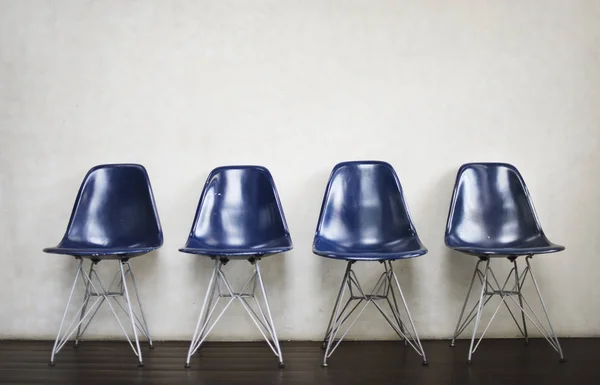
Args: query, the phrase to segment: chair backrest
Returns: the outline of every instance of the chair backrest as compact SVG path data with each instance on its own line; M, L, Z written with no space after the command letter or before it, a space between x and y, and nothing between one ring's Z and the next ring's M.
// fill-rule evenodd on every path
M59 246L65 247L114 248L141 247L160 247L163 242L163 236L152 190L147 172L143 166L135 164L112 164L96 166L89 171L83 181L78 193L65 236Z
M544 235L532 203L530 195L523 179L518 170L512 165L501 163L468 163L459 168L449 212L446 230L445 241L448 246L476 245L482 247L504 247Z
M265 167L257 166L225 166L214 169L210 174L203 189L187 244L190 248L199 244L220 249L237 249L265 247L282 242L291 245L291 238L274 181L270 173Z
M358 247L382 245L397 241L406 237L413 237L417 235L402 193L402 189L396 173L390 164L379 161L354 161L340 163L335 166L330 176L323 201L315 236L315 242L320 238L347 247Z

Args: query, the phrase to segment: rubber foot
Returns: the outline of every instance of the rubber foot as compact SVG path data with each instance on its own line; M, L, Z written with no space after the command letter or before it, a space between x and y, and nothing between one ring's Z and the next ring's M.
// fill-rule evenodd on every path
M455 347L455 344L453 343L452 342L449 346L453 348Z
M328 364L327 363L323 363L321 366L324 368L328 367Z
M156 347L152 344L150 344L149 347L150 349L154 349Z
M285 367L285 363L281 362L279 362L278 365L279 369L284 369Z
M189 363L186 363L184 366L184 368L188 369L192 367L191 366Z
M529 341L525 341L525 345L528 346L529 345Z
M55 363L52 361L51 360L48 364L48 366L53 367L55 366Z
M79 347L79 342L77 342L73 345L73 349L74 347L75 349Z
M139 362L138 364L138 368L139 366L140 368L145 366L143 362Z
M467 365L471 365L472 364L472 360L468 360L467 363Z
M424 360L422 363L423 366L428 366L428 364L429 366L428 361Z
M562 363L567 363L567 360L563 358L562 357L559 361L559 363L564 364Z

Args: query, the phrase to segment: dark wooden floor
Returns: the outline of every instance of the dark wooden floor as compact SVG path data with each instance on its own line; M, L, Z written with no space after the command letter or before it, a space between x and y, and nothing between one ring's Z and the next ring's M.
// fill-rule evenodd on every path
M143 349L145 368L137 368L135 357L127 344L120 342L84 342L77 350L67 345L56 358L56 367L47 367L51 346L51 342L0 341L0 384L167 384L362 384L372 385L377 384L511 384L546 385L551 384L600 385L600 339L562 339L562 343L568 363L559 364L558 356L544 340L532 340L527 347L519 340L484 340L475 356L472 365L466 365L468 341L458 341L456 348L450 348L447 341L425 341L424 345L430 366L421 366L421 360L412 349L404 347L401 342L344 342L330 359L328 368L321 368L322 352L318 343L308 342L283 343L282 347L286 366L284 370L278 370L276 359L264 343L208 343L193 357L192 368L187 370L183 367L188 345L182 342L157 342L155 350Z

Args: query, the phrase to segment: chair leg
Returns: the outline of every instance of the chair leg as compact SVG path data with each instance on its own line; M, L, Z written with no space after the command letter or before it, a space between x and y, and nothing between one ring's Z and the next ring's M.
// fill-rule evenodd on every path
M122 283L124 290L125 298L128 308L129 312L129 316L134 335L138 358L139 362L137 366L142 367L144 366L141 349L140 347L136 324L135 322L133 310L127 284L124 266L127 262L122 260L119 264L121 272Z
M233 301L238 299L264 338L271 349L278 358L280 368L284 367L283 358L279 341L277 336L267 295L258 260L249 261L254 265L254 270L239 292L234 291L222 268L228 261L215 260L213 271L189 349L185 367L190 368L191 356L196 352L224 314ZM221 298L228 298L228 301L213 321L212 316L216 309ZM257 284L261 292L263 305L261 305L256 294ZM247 299L253 298L259 311L254 310ZM249 293L248 287L252 287ZM221 291L224 286L224 292Z
M465 301L453 338L452 345L457 338L474 319L475 323L472 333L468 357L468 363L472 363L472 356L482 341L488 329L492 323L500 308L504 305L527 343L528 339L527 320L540 332L549 343L560 355L560 362L565 362L560 344L550 321L549 316L538 285L533 274L529 260L533 256L526 256L527 265L520 275L515 257L508 257L513 266L503 284L500 283L490 265L491 258L487 260L484 273L479 268L479 262L476 268L468 293L470 294L475 277L479 276L482 286L479 300L468 315L464 317L465 310L469 295ZM530 276L543 309L548 331L523 294L522 289L528 275ZM500 296L500 302L491 317L476 343L476 334L480 325L482 310L494 296ZM507 303L509 298L521 313L521 324ZM512 289L506 287L514 278L514 285Z
M80 323L77 330L74 347L77 348L79 344L82 333L82 325L83 317L86 311L89 301L91 297L89 289L89 282L91 279L94 266L94 263L90 263L90 268L88 274L88 280L85 284L85 288L84 305L80 313Z
M519 305L521 309L521 315L523 328L523 332L526 346L529 343L525 312L524 310L523 303L522 286L522 282L520 281L517 263L516 259L513 260L513 265L515 277L515 287L517 288L519 301Z
M63 327L73 295L79 276L81 273L83 260L80 259L79 263L74 280L68 299L62 319L59 328L53 347L51 354L51 358L49 363L50 367L55 365L54 361L54 357L58 350L57 348L59 344L61 334ZM81 320L80 323L81 325Z
M490 260L488 259L486 262L485 272L478 305L477 313L475 321L475 325L473 330L468 356L468 361L469 365L472 361L472 357L476 332L481 318L482 310L484 306L484 296L486 292Z
M106 303L109 307L134 352L138 358L139 366L143 366L142 355L139 343L138 329L148 337L150 343L152 341L143 311L133 273L131 267L127 261L118 261L120 268L116 273L107 289L103 284L95 268L96 263L92 262L87 275L83 268L83 259L79 258L79 264L55 342L52 351L49 365L54 366L54 357L68 341L71 336L75 334L75 346L77 346L81 338L93 320L101 306ZM79 279L84 281L85 288L84 299L80 307L76 310L76 314L69 325L65 327L65 322L72 301L75 288ZM130 320L134 332L135 344L131 341L125 328L116 312L111 300L119 306ZM138 316L133 310L127 282L127 274L132 277L133 288L140 308L142 321L139 320ZM121 291L111 291L115 283L120 276ZM126 308L116 299L120 296L124 297L126 301ZM92 297L96 297L94 301L90 301Z
M342 298L343 298L347 288L351 286L350 279L350 274L352 267L352 263L348 262L347 266L333 310L330 320L330 326L328 326L328 330L324 338L324 344L326 344L322 366L327 367L327 360L333 351L332 350L333 343L338 330L347 318L347 317L340 321L347 307L350 303L352 299L352 293L342 310Z
M330 319L324 339L325 350L322 367L328 367L327 360L338 347L365 310L372 303L392 328L406 344L412 347L423 359L423 364L427 366L427 360L398 279L394 272L390 261L382 261L384 271L375 284L371 292L367 293L363 290L352 268L353 261L348 263ZM395 287L404 306L404 311L408 319L407 323L402 321L394 289ZM382 301L388 303L392 316L388 315L379 302ZM349 324L340 337L335 339L347 320ZM363 305L350 322L349 320L362 303ZM345 292L349 293L348 298L344 301ZM349 305L355 301L354 307Z
M90 277L87 276L83 269L83 260L79 258L79 263L76 272L62 319L59 328L56 339L53 346L50 359L49 366L55 366L54 356L62 349L69 339L79 328L83 322L91 313L95 314L99 302L106 298L103 296L98 296L90 307L85 300L79 308L76 313L80 315L79 322L75 324L75 317L66 328L65 332L62 333L67 315L70 307L77 283L80 277L83 277L87 286L89 283L89 288L93 290L94 294L98 292ZM84 305L87 311L81 316Z
M468 301L470 297L475 280L479 271L479 266L482 261L481 258L477 263L467 292L456 326L451 342L451 346L454 347L456 339L460 333L461 326ZM469 316L466 317L469 318Z
M391 310L395 320L400 329L400 338L404 341L404 345L407 346L409 345L408 340L405 336L407 335L407 331L401 318L400 313L400 309L398 305L396 297L391 278L392 278L388 273L388 279L386 291L386 299L389 306ZM392 300L389 299L391 293ZM386 265L386 272L388 271Z
M267 323L270 327L271 336L276 349L279 360L279 367L284 369L285 365L283 361L283 357L280 346L270 308L265 287L259 265L259 261L258 260L254 263L256 271L256 276L258 280L261 290L268 318L268 323ZM258 306L262 314L262 310L257 302ZM263 316L264 319L264 313Z
M543 311L550 330L550 336L549 342L553 342L555 343L550 345L559 353L560 357L560 362L562 363L566 362L562 349L557 336L552 325L546 306L541 294L539 287L535 278L531 267L530 260L533 257L530 255L526 257L526 263L535 288L539 299L542 306Z
M347 284L347 280L351 269L352 264L353 263L349 261L341 284L332 312L325 334L322 344L322 349L325 349L327 345L328 339L332 330L332 325L334 318L335 312L342 297L344 289Z
M143 325L143 332L148 339L150 349L154 348L153 342L151 336L150 330L148 325L140 298L134 273L129 262L124 262L123 264L127 265L127 273L131 276L132 287L138 304ZM135 317L135 312L134 315Z
M190 368L190 363L191 357L199 347L205 330L208 323L208 319L211 308L212 297L214 292L213 288L215 288L217 284L217 272L220 262L216 259L213 270L209 283L195 329L189 348L185 366L186 368Z
M422 345L420 340L413 320L410 312L404 295L399 282L398 278L393 270L391 261L388 261L388 266L397 288L399 293L406 313L412 330L414 333L414 340L419 348L415 350L423 357L423 365L427 365L428 363L425 352ZM400 320L400 326L402 329L402 323ZM409 342L407 338L405 337L405 341ZM393 294L393 288L392 291ZM400 319L400 317L397 318Z

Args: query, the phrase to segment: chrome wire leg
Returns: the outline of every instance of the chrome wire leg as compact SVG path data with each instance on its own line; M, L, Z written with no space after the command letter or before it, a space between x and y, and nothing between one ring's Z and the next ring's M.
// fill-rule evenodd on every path
M280 368L284 367L283 358L279 341L277 336L267 295L259 264L260 260L251 258L250 262L253 266L253 271L240 291L234 291L223 270L223 266L229 262L227 259L216 259L212 274L188 352L185 367L190 368L191 356L197 351L232 303L238 300L267 343L269 347L278 358L278 364ZM221 298L228 300L213 321L213 315L217 308ZM248 299L254 299L256 310L251 305ZM262 300L259 300L259 293Z
M187 355L185 367L190 369L190 361L193 354L199 347L205 330L208 324L209 313L212 313L210 307L209 298L212 298L212 294L214 293L213 289L216 285L217 272L220 264L218 260L215 260L213 271L209 283L200 313Z
M274 323L271 312L265 287L259 265L258 259L255 263L256 274L261 290L268 319L269 320L265 319L266 323L269 327L271 338L275 346L277 352L276 353L279 359L279 367L284 368L283 356L281 350ZM264 319L265 318L260 304L257 299L257 304L262 315Z
M151 336L150 330L148 325L140 298L134 273L133 272L129 262L124 262L125 265L127 265L127 273L130 275L133 288L138 305L140 312L141 317L143 324L142 332L145 334L148 339L150 349L154 348L153 342ZM134 314L135 317L135 313Z
M83 260L80 258L79 263L71 290L68 299L62 319L59 328L53 347L51 354L51 358L49 363L50 367L55 365L54 361L54 357L56 353L60 350L59 345L60 340L61 334L71 301L79 276L82 272L82 266ZM81 323L81 319L78 326L78 328Z
M392 268L392 264L391 261L388 261L389 271L394 279L397 288L399 293L402 300L403 305L408 318L411 329L413 333L412 337L410 332L406 331L407 333L404 337L405 341L411 344L407 337L407 335L411 336L413 341L417 346L412 346L422 357L424 366L428 364L425 352L422 345L420 340L405 298L398 279L395 273ZM403 323L399 322L400 328L403 328ZM398 313L398 320L400 320L400 316Z
M460 333L459 332L468 301L471 294L474 283L476 278L479 271L479 266L482 261L481 258L477 263L475 269L473 273L472 279L463 304L461 312L458 319L451 343L451 346L454 347L456 339Z
M547 337L546 338L553 348L559 353L560 357L560 362L562 363L566 362L562 349L549 317L548 312L543 299L538 285L533 273L530 262L532 255L528 255L526 259L527 268L531 277L543 310L548 325L550 330L550 334L546 332Z
M336 299L330 319L328 324L322 344L322 349L325 349L327 345L328 339L332 330L332 325L337 308L340 301L343 295L344 289L347 284L347 280L351 269L352 263L350 260L347 264L347 267Z
M329 330L327 331L324 339L325 349L322 367L328 367L327 360L343 339L345 334L338 341L335 345L334 343L337 333L342 325L352 314L363 301L354 297L352 290L352 286L354 283L353 277L351 275L353 262L349 261L346 270L334 308L332 314ZM342 308L342 299L347 289L350 291L350 295L345 305ZM348 312L346 311L351 302L356 299L358 300L356 305ZM368 301L360 310L359 315L366 309L366 307L369 303ZM357 316L348 328L348 332L350 328L358 318Z
M472 355L474 351L474 344L476 332L481 319L481 315L484 305L484 296L486 292L490 260L488 259L486 263L485 271L482 286L479 300L478 304L477 313L475 320L475 324L472 335L468 356L468 363L472 363Z
M407 332L400 316L400 310L396 298L395 292L393 289L393 284L391 281L391 276L388 278L386 294L387 298L387 302L393 314L394 318L396 322L400 327L400 331L399 336L404 341L404 345L407 346L409 345L407 339L403 337L405 336ZM389 295L390 293L392 297L392 301L390 301ZM390 271L392 270L390 261ZM386 272L388 272L386 265Z
M126 303L128 307L129 313L129 317L131 322L131 326L133 330L139 363L138 364L139 368L144 366L141 349L140 347L138 334L133 311L129 294L126 278L124 266L125 264L129 265L127 261L124 261L119 264L121 272L122 283L124 291Z
M128 274L132 277L134 288L141 312L142 310L131 267L127 261L117 261L121 267L107 288L103 285L95 268L96 263L90 261L91 265L87 275L83 268L83 259L80 258L75 277L52 351L49 365L54 366L55 355L60 351L73 335L75 335L75 344L77 345L102 305L106 303L112 312L131 347L139 360L139 365L143 366L142 356L137 332L137 328L150 339L150 335L143 313L142 315L143 323L139 321L138 316L133 310L126 280ZM80 279L84 282L85 291L82 303L76 311L76 315L65 328L65 323L77 284ZM135 346L131 341L113 306L113 302L119 306L131 321L135 339ZM116 297L125 297L127 309L120 304ZM112 290L118 277L121 291ZM125 264L128 270L124 269Z
M518 269L516 258L513 261L513 266L515 277L515 286L518 290L519 306L521 309L521 314L523 329L522 328L523 335L525 339L525 344L529 344L525 312L523 306L522 284L519 278L519 274Z
M77 348L80 342L80 339L82 335L82 323L83 317L86 311L90 298L91 298L89 288L89 282L86 281L85 286L84 306L80 314L80 323L77 330L74 347ZM88 274L88 281L91 280L93 269L95 264L91 262L90 267Z
M536 328L560 356L560 362L565 362L561 346L552 325L538 285L531 268L530 260L532 256L528 255L526 259L526 266L520 275L517 264L517 256L507 257L513 266L502 285L500 283L490 265L491 259L486 260L485 269L482 273L480 267L481 259L476 266L474 275L453 336L452 345L469 324L476 321L472 332L468 357L468 363L472 363L472 356L479 346L500 309L504 305L527 343L528 339L527 320ZM522 290L528 276L530 277L543 310L548 331L523 294ZM490 300L496 296L500 297L500 301L476 343L476 337L480 324L482 312ZM482 285L479 299L468 315L464 316L467 303L476 277L478 278ZM510 307L509 301L521 311L521 324ZM512 288L506 286L514 279Z
M376 282L371 292L367 293L363 290L352 268L354 261L349 261L347 266L325 335L323 343L325 350L322 366L327 367L327 361L371 302L392 328L407 345L412 347L423 359L423 365L427 364L426 356L418 335L399 282L394 272L390 261L380 261L384 266L384 271ZM409 322L403 322L399 307L396 298L395 289L402 301L405 314ZM392 314L390 316L378 302L387 303ZM345 293L349 293L348 298L344 300ZM342 328L347 322L348 324L342 333Z

